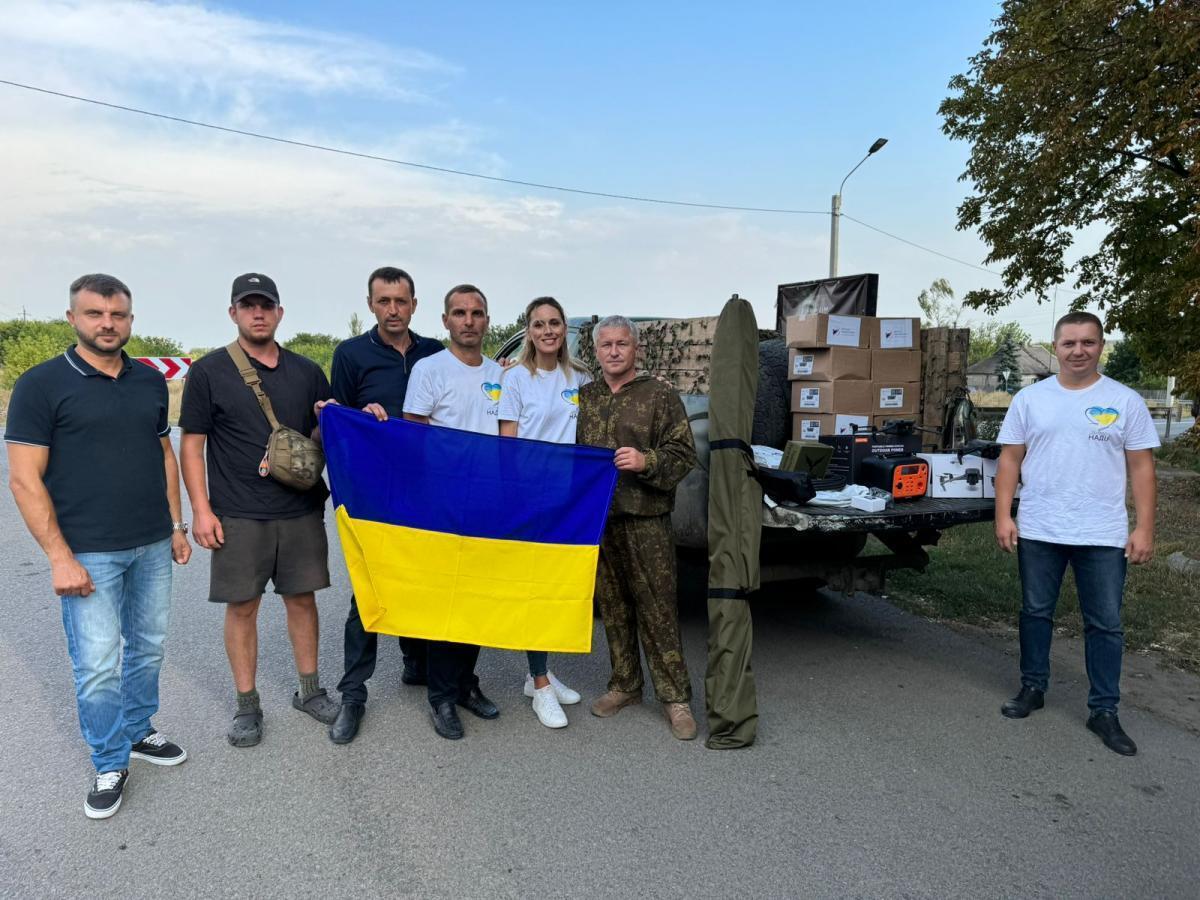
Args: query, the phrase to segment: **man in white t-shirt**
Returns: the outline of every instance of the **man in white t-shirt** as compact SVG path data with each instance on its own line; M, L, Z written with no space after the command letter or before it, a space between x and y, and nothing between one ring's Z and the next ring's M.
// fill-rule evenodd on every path
M453 287L445 297L443 323L450 335L449 351L424 358L414 364L404 404L404 418L417 422L498 436L502 366L482 355L482 342L489 323L486 296L475 286L466 284ZM480 649L477 645L431 641L428 648L428 694L435 731L445 739L462 739L464 731L455 706L460 705L482 719L496 719L499 709L482 693L474 671Z
M998 439L1003 446L996 478L995 535L1001 550L1018 553L1022 592L1020 621L1021 685L1019 693L1001 706L1003 716L1022 719L1044 705L1055 608L1068 562L1074 571L1085 629L1085 660L1090 685L1088 726L1112 751L1132 757L1137 747L1122 729L1117 716L1123 641L1120 613L1127 563L1142 564L1152 558L1156 493L1153 450L1160 442L1144 401L1137 393L1097 372L1104 341L1102 323L1093 313L1072 312L1057 321L1053 349L1061 367L1058 375L1018 391L1004 420ZM1137 525L1130 533L1125 501L1127 474L1131 482ZM1014 521L1011 510L1019 476L1022 487L1018 518Z

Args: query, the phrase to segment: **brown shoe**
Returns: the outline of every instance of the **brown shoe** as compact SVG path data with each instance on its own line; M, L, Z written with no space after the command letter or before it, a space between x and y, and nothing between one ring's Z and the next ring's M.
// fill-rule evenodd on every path
M605 718L613 716L626 706L640 703L642 699L641 692L627 692L610 690L591 703L591 711L594 716Z
M663 703L664 713L669 723L672 735L679 740L691 740L697 737L697 726L687 703L679 702Z

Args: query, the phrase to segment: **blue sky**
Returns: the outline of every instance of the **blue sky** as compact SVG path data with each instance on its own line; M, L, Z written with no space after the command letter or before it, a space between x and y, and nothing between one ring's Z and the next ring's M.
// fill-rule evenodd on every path
M0 86L0 227L0 314L57 315L70 279L85 270L113 271L134 287L139 332L173 335L187 346L208 346L229 339L223 307L234 274L265 270L279 281L287 312L281 336L304 329L343 333L349 314L361 307L364 276L378 264L410 268L418 283L417 329L438 334L437 300L449 285L470 279L489 291L495 322L510 321L531 296L552 292L573 313L712 314L734 290L751 299L762 323L771 321L775 284L827 274L830 194L877 136L890 142L846 183L845 213L975 264L986 252L975 236L955 231L955 209L969 187L958 182L968 150L941 135L937 106L989 31L995 3L555 4L234 3L184 4L12 0L0 5L0 77L205 121L443 166L595 190L693 201L816 210L803 216L680 210L569 195L417 172L164 123ZM915 295L935 278L947 277L959 293L999 280L842 221L840 270L881 273L881 313L915 313ZM1005 313L1036 333L1049 329L1051 310L1028 301Z

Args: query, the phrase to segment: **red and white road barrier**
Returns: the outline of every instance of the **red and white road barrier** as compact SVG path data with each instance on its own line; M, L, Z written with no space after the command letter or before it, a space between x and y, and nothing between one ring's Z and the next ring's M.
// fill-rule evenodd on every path
M162 373L167 380L180 380L186 377L192 361L190 357L136 357L135 360L151 367Z

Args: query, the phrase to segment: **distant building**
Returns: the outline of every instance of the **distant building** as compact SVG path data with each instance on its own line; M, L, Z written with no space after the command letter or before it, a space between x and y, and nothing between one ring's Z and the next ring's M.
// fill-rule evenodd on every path
M1027 344L1017 348L1016 353L1019 370L1010 374L1009 386L1024 387L1045 379L1059 373L1059 365L1054 353L1039 344ZM996 371L998 354L994 354L966 368L968 390L983 392L1001 391L1005 389L1004 380Z

